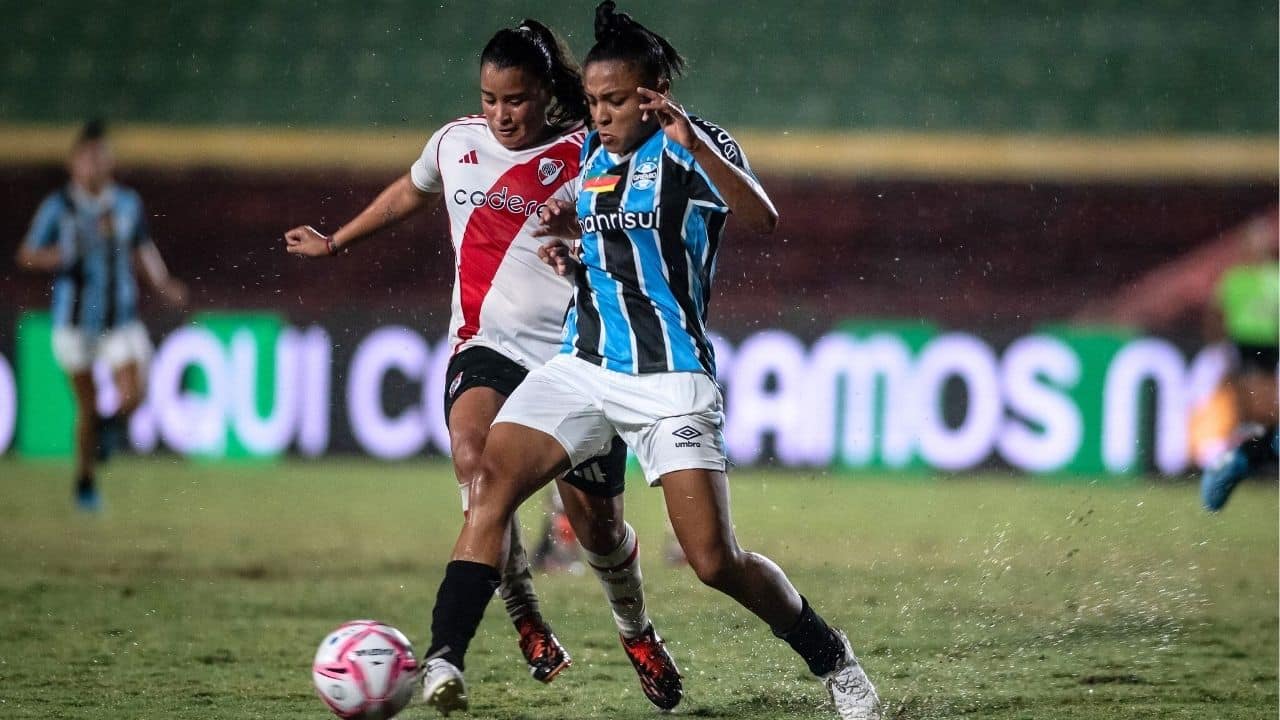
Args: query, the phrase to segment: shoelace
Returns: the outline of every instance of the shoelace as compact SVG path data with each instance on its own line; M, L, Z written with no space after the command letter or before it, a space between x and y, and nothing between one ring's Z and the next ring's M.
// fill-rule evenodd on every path
M864 698L869 694L870 690L868 686L855 676L843 677L833 677L828 680L829 685L833 692L838 692L845 695L856 695L856 699L860 700Z

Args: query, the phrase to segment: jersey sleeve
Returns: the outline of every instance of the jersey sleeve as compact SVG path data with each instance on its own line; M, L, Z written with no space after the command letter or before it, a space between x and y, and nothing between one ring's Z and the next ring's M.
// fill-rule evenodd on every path
M746 156L741 147L731 135L724 129L697 116L690 116L691 125L701 141L709 146L728 162L743 170L754 179L755 177Z
M438 160L439 156L439 147L444 134L445 128L441 128L434 133L426 144L420 156L412 165L410 171L411 180L417 189L426 193L439 193L443 191L443 183Z
M25 246L33 250L51 247L56 243L59 220L63 212L63 204L56 193L46 198L38 208L24 241Z
M729 212L730 208L711 179L688 150L671 141L668 145L668 153L677 160L676 165L686 170L680 174L691 198L707 204L722 212ZM727 131L699 117L691 116L690 120L695 133L703 144L710 148L728 163L743 171L747 181L762 195L763 190L753 172L742 148Z
M137 217L129 244L131 248L136 249L148 244L152 244L148 215L144 204L136 194L134 196L135 210Z

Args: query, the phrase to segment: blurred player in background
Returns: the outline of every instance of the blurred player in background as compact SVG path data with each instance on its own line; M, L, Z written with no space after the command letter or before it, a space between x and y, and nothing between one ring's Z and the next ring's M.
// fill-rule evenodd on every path
M162 300L178 308L186 304L187 288L170 274L149 233L146 214L137 192L113 181L114 161L102 121L87 122L73 143L68 164L70 182L47 196L38 208L28 234L17 255L16 264L24 270L54 274L52 289L53 353L56 361L70 379L76 407L75 438L75 500L79 508L95 512L101 504L96 477L96 461L105 461L124 439L127 418L145 399L146 369L152 348L147 331L138 318L138 287L135 278L135 265ZM100 360L107 364L120 399L117 411L105 417L99 415L93 365Z
M1235 366L1221 389L1234 403L1234 416L1240 423L1232 447L1204 471L1201 482L1201 500L1206 509L1216 512L1222 508L1239 482L1253 472L1277 460L1277 395L1278 336L1280 332L1280 266L1274 228L1260 228L1244 235L1248 259L1226 271L1219 280L1210 310L1211 334L1224 334L1236 350Z
M662 486L669 517L690 564L701 581L739 601L792 647L827 685L842 719L880 719L877 695L842 632L828 626L771 560L738 547L730 511L722 433L723 409L705 324L716 248L730 211L755 231L770 232L777 223L777 211L751 172L739 145L722 129L689 115L668 95L672 78L683 70L684 58L665 40L605 2L597 8L594 45L584 62L584 83L595 127L584 146L575 217L568 203L548 203L540 233L580 239L580 258L563 242L549 242L541 251L558 272L575 277L575 303L567 318L562 353L534 372L512 395L497 416L473 486L472 507L437 594L424 686L428 701L444 714L467 707L462 662L500 577L506 530L519 504L553 476L599 451L617 433L633 448L650 484Z
M362 213L327 237L307 225L286 232L286 246L289 253L314 257L337 255L369 236L441 201L447 208L456 261L450 337L455 352L448 366L445 405L455 472L461 488L465 517L494 417L527 374L557 354L572 286L538 259L539 241L531 235L540 208L553 197L569 198L578 169L587 109L579 71L562 42L544 25L528 19L518 28L498 31L481 53L480 92L483 114L453 120L433 134L409 172L391 184ZM656 676L675 675L674 664L653 637L646 609L634 530L622 520L627 447L616 437L559 479L558 490L589 562L598 575L643 687L652 687ZM502 530L511 540L498 587L519 634L521 648L535 678L549 683L571 660L542 617L515 517L510 517Z

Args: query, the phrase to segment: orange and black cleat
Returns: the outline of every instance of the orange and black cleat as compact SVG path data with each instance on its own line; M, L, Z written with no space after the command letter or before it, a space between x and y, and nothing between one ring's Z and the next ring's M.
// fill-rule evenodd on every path
M519 636L519 646L529 666L532 677L540 682L549 683L562 671L571 665L571 658L552 630L538 614L531 613L522 616L514 622Z
M644 693L650 702L662 711L670 711L679 704L683 696L683 692L680 673L671 654L666 650L664 641L657 635L651 624L641 634L634 638L622 637L622 644L637 673Z

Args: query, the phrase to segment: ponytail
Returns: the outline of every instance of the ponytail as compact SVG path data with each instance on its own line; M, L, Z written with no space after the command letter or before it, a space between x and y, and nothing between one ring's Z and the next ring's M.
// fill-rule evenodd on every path
M547 113L549 123L555 126L565 127L584 122L588 116L587 102L582 86L581 72L564 42L548 27L533 19L525 19L518 28L499 30L481 52L481 64L491 64L499 68L519 67L535 75L549 88L553 102Z
M587 54L584 64L607 60L617 60L635 63L649 79L655 83L682 75L687 61L666 39L637 22L629 14L616 12L616 3L611 0L606 0L597 7L594 25L595 44Z

